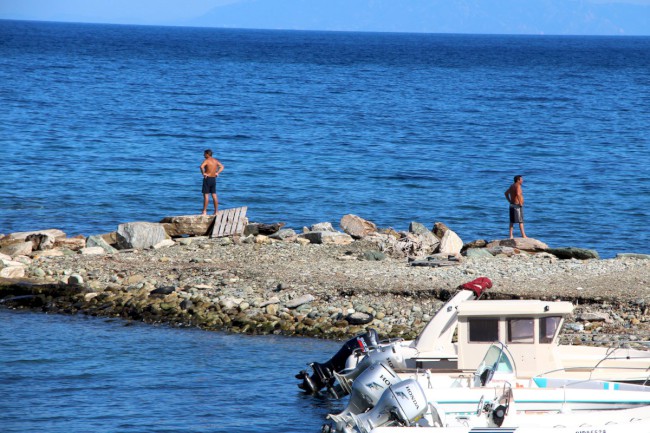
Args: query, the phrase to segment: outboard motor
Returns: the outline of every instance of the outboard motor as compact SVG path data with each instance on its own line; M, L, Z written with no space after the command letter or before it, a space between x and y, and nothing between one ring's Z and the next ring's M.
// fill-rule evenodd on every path
M334 421L334 426L323 426L322 432L343 432L345 427L352 422L351 414L360 414L375 406L387 388L392 385L399 383L401 380L397 374L389 367L381 363L374 363L361 374L353 383L348 405L341 413L328 415L328 418Z
M402 347L399 342L381 345L374 350L370 351L354 369L346 373L334 373L334 376L338 382L345 396L351 392L354 381L368 368L375 363L381 363L386 365L393 369L402 369L406 368L406 362L402 352Z
M334 381L334 373L342 371L345 367L348 357L358 350L363 353L367 352L372 348L378 346L378 335L375 329L370 329L365 333L353 338L346 342L336 354L325 363L314 362L309 364L313 372L311 375L304 369L294 377L303 381L298 386L307 393L314 394L320 391L322 388L327 387L330 391L336 395L336 393L333 389Z
M423 389L415 379L407 379L389 387L384 393L375 407L371 410L365 413L357 415L353 414L351 416L355 425L360 433L368 433L373 429L380 426L409 426L420 417L426 413L428 406L426 396Z

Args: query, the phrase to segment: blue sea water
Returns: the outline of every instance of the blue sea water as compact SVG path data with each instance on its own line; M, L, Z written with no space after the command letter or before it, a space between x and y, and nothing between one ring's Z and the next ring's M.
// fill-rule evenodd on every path
M339 349L340 343L313 339L270 336L246 336L137 324L127 327L123 321L77 316L61 316L12 311L0 308L0 429L5 433L45 432L50 433L192 433L234 433L319 432L327 414L341 412L345 402L302 394L294 376L308 361L325 360Z
M525 175L526 233L553 246L595 247L605 258L624 251L649 252L650 172L650 38L389 34L230 30L0 21L0 233L57 227L73 235L109 232L124 221L157 221L165 216L199 213L201 209L199 166L204 148L211 148L226 167L217 185L222 208L248 205L251 221L284 222L295 228L323 221L337 222L344 214L355 213L382 226L405 230L412 220L429 225L442 220L465 240L502 238L507 235L507 204L502 196L515 174ZM126 325L121 321L15 312L0 309L0 429L4 432L318 432L326 413L340 411L339 404L300 395L292 375L308 361L327 359L340 344L296 338L234 336L195 330Z
M222 208L247 205L252 222L285 222L293 229L323 221L337 223L344 214L354 213L383 226L404 230L412 220L429 225L442 220L466 241L507 237L507 203L502 195L516 173L525 176L526 233L553 246L595 247L606 258L621 252L650 252L650 167L650 38L392 34L235 30L0 21L0 233L56 227L72 235L105 233L128 221L157 221L166 216L200 213L202 205L199 168L204 148L211 148L226 167L217 184Z

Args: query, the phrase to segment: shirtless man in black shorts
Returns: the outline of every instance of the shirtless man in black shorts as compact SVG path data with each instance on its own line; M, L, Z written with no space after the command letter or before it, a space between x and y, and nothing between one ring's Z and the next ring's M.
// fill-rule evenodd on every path
M209 202L209 195L211 195L214 203L214 213L216 214L218 210L218 201L216 191L216 179L225 167L216 159L212 157L212 151L208 149L204 151L204 160L200 167L201 172L204 178L203 181L202 191L204 198L204 203L202 215L206 215Z
M524 200L522 188L523 178L520 174L514 177L514 183L505 192L505 196L510 204L509 215L510 219L509 232L510 239L513 239L513 229L514 223L518 223L521 234L523 238L527 237L524 231L524 219L523 210Z

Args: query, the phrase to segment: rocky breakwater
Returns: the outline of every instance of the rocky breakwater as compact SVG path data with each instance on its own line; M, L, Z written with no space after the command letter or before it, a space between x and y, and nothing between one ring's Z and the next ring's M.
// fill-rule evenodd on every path
M347 338L372 326L384 337L414 338L457 286L479 276L489 277L495 284L486 296L493 298L535 298L573 301L576 306L575 315L566 326L565 341L588 344L611 344L623 341L642 342L650 338L650 260L644 255L620 255L614 259L600 260L594 251L573 248L553 249L534 239L463 242L459 236L440 222L429 228L413 222L407 231L377 228L373 223L348 214L340 222L340 231L327 222L297 230L285 228L283 224L248 224L241 236L212 239L207 236L212 217L193 216L165 218L161 223L130 223L121 225L115 232L98 236L69 238L57 230L15 233L0 238L0 303L11 308L30 308L48 312L77 313L234 332L315 336L326 338Z

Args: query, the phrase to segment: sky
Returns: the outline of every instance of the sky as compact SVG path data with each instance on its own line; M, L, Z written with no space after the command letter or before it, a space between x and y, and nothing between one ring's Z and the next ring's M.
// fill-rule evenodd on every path
M508 21L509 27L502 27L503 31L538 33L544 33L544 28L536 28L535 17L516 16L526 14L526 3L535 1L539 4L551 4L554 0L516 0L513 4L517 6L516 11L509 8L495 12L490 0L471 0L464 2L455 1L456 6L475 8L466 18L474 19L478 27L455 28L447 23L442 27L428 26L428 17L420 17L419 22L410 25L410 20L417 21L416 17L403 16L402 21L396 24L388 9L399 10L418 4L437 3L434 13L439 16L446 3L439 0L347 0L342 2L318 0L0 0L0 19L152 25L189 25L225 27L321 30L444 32L492 32L489 27L480 27L480 23L492 19L496 21ZM566 8L575 8L575 14L565 12L561 19L571 16L568 20L585 21L585 7L607 4L617 7L628 5L644 6L649 16L637 17L635 12L617 13L608 8L604 17L600 16L600 27L590 34L624 34L627 26L636 34L650 35L650 0L555 0L554 9L559 4ZM355 21L348 16L347 21L337 8L346 7L353 4L364 4L371 10L373 5L382 5L384 14L378 13L371 17L373 21L366 28L355 25ZM583 22L579 23L580 27L565 22L560 30L578 28L578 33L589 33L590 27ZM367 10L360 11L352 6L348 12L365 17ZM299 5L301 11L288 11L285 5ZM612 23L608 14L615 16L616 20ZM552 16L550 22L559 20L556 16ZM494 16L488 17L491 9ZM256 21L252 20L257 13ZM498 27L494 32L500 32Z

